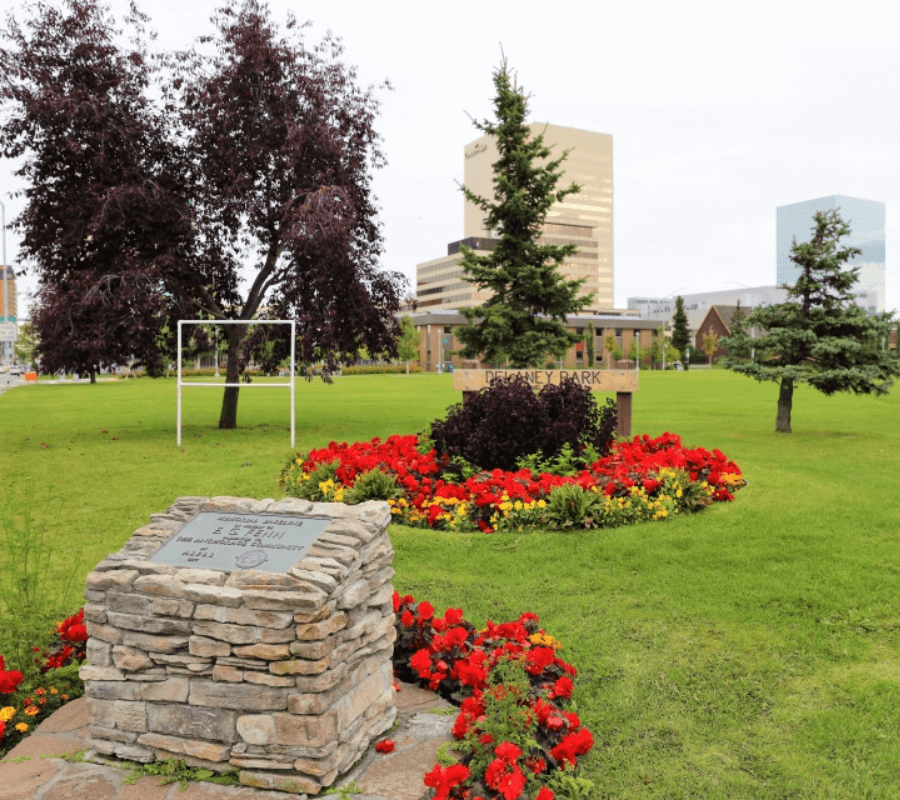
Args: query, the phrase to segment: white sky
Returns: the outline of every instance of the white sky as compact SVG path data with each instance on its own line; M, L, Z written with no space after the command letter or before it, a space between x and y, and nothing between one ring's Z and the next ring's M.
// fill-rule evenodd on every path
M615 304L622 309L631 294L662 296L776 283L775 206L839 193L887 203L887 310L900 309L900 279L892 249L900 240L900 107L896 101L900 54L896 39L900 14L888 2L765 2L738 5L720 2L568 3L442 3L342 0L312 7L270 0L274 18L282 24L290 7L300 20L312 19L307 42L316 43L328 28L345 40L344 62L357 65L362 85L390 80L395 91L382 93L382 114L376 123L389 164L374 178L386 241L383 266L406 274L414 288L416 263L445 255L447 243L463 237L463 200L457 185L463 174L463 146L480 135L468 118L492 116L492 71L500 61L500 43L530 98L531 120L613 134ZM181 49L212 28L209 19L216 0L142 0L163 49ZM8 199L17 186L10 161L0 160L0 197L6 205L8 223L21 209L21 201ZM16 267L17 237L7 231L7 254ZM20 299L37 286L32 276L20 281ZM116 0L109 5L119 15L128 2ZM22 7L20 2L0 0L0 8Z

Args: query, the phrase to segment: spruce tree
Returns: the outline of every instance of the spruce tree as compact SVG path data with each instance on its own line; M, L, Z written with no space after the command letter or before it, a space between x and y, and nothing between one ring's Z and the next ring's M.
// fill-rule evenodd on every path
M751 358L753 351L753 341L747 330L747 315L738 300L729 325L729 336L721 338L720 344L726 351L725 365L730 369L730 364L744 362Z
M690 344L690 332L688 328L688 322L686 313L684 309L684 302L682 296L676 297L676 309L672 319L673 324L671 340L672 344L678 352L686 370L689 368L686 352Z
M900 361L896 353L887 349L887 339L895 322L892 312L867 316L864 310L853 303L852 287L857 281L859 268L844 268L845 264L861 252L858 248L838 247L840 238L852 232L836 210L815 213L811 241L800 244L793 242L790 259L802 269L795 286L784 286L789 292L785 303L756 308L748 317L747 324L763 329L766 334L754 340L755 356L751 362L729 364L730 369L762 381L779 382L776 432L790 432L794 385L805 383L827 395L840 391L850 391L856 394L887 394L900 370Z
M474 122L478 130L495 137L500 158L494 165L494 199L484 198L463 187L466 197L486 213L485 227L498 233L499 241L489 255L479 256L463 245L461 264L467 281L484 290L491 290L492 296L482 306L459 310L469 323L456 334L463 345L461 356L493 361L503 354L515 369L541 365L549 354L558 359L581 338L564 328L566 317L587 307L593 295L579 295L583 280L565 280L558 270L564 258L578 251L574 245L561 246L538 243L548 210L555 203L580 190L575 183L564 189L557 188L568 151L548 162L551 152L540 134L534 137L525 122L528 111L528 98L512 79L505 58L494 74L496 123L488 121Z
M595 368L595 330L592 322L589 322L587 327L586 340L586 350L587 364L588 368L593 369Z

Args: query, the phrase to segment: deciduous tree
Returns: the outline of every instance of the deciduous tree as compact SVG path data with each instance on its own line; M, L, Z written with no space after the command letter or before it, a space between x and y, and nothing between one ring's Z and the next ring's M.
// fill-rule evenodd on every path
M215 54L207 58L194 51L177 54L169 108L177 117L186 142L196 233L192 260L206 279L198 288L198 305L215 319L251 320L266 304L270 318L297 319L301 359L351 362L360 348L396 355L397 317L404 277L377 268L383 244L371 182L371 171L386 164L373 123L378 109L373 89L359 89L354 69L341 63L341 41L328 35L318 46L308 47L294 18L289 18L284 39L272 22L267 7L256 0L246 0L238 7L236 1L216 12ZM236 383L241 369L243 325L228 326L227 383ZM235 427L238 388L226 388L219 427ZM242 292L239 277L249 267L249 287ZM274 356L283 356L288 346L284 334Z
M355 71L341 62L341 41L330 36L310 48L292 17L283 36L259 0L232 1L215 15L216 34L201 41L208 47L152 62L141 44L122 50L107 10L86 0L64 0L65 12L43 3L36 5L26 31L11 20L5 37L13 46L0 54L2 97L13 106L12 121L0 131L0 142L7 157L27 156L21 173L28 181L28 205L20 220L25 250L42 279L42 313L36 319L45 358L75 366L119 363L130 350L153 371L162 371L163 353L172 351L177 317L249 321L260 315L297 321L301 359L351 361L360 347L395 353L396 318L404 277L377 269L383 245L370 173L385 163L373 125L378 106L373 89L358 88ZM247 325L227 325L227 381L236 384L253 347L274 363L290 350L286 326L246 339ZM163 70L165 108L157 108L146 98L155 63ZM238 388L226 387L219 426L236 426ZM138 35L144 18L132 11L132 26Z
M420 345L420 335L410 316L402 316L400 323L400 335L397 341L397 353L400 360L406 362L406 372L409 373L409 362L418 358Z
M702 339L703 345L702 349L709 359L709 364L711 368L713 363L713 358L719 346L719 335L711 329L705 334L703 334Z
M122 49L108 9L87 0L65 0L61 9L39 2L21 26L11 15L1 34L8 46L0 49L0 94L7 116L0 130L0 146L5 157L24 159L16 174L25 179L26 208L13 224L22 233L22 256L39 277L39 307L34 316L41 362L47 370L66 369L94 375L101 365L127 364L135 353L152 374L160 371L166 317L185 311L189 298L177 290L178 277L188 272L184 256L189 232L187 206L178 192L177 173L161 113L148 102L146 92L152 72L142 34L145 18L133 8L127 22L133 37L129 47Z
M577 252L575 245L538 244L546 216L551 205L580 190L576 183L562 189L556 188L562 176L561 165L569 151L550 161L551 151L540 134L533 137L525 122L528 111L528 97L511 77L505 58L494 74L496 122L474 122L478 130L495 137L499 156L494 166L494 198L480 197L464 186L465 196L485 212L485 227L498 232L499 241L489 255L479 256L463 245L461 264L467 280L482 290L490 290L492 296L480 307L459 310L469 324L457 331L464 358L482 358L490 362L507 356L513 369L541 365L548 353L559 359L580 337L564 328L566 317L587 307L592 296L579 295L583 280L566 280L558 270L564 258Z
M836 210L815 212L811 241L799 244L794 239L790 258L802 270L794 286L787 286L789 299L784 303L756 308L748 317L747 323L764 330L765 334L754 340L755 358L747 363L728 358L727 367L761 381L774 381L780 385L775 431L791 432L791 417L794 386L804 382L828 396L841 390L860 394L887 394L900 370L900 360L894 352L886 349L886 341L894 321L892 312L867 316L864 310L853 303L852 287L857 281L859 268L846 268L846 264L861 251L857 248L839 246L840 239L852 231Z

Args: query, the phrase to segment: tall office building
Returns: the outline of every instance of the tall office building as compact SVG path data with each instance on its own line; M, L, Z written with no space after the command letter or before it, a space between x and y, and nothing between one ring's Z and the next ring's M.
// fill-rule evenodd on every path
M553 204L547 214L541 240L549 244L576 244L579 253L565 259L561 267L565 278L586 280L582 291L595 293L587 312L613 309L613 207L612 136L543 123L532 123L528 126L534 136L543 133L545 143L551 150L551 158L556 158L565 150L571 150L562 165L563 175L558 185L561 189L573 182L581 185L581 191ZM459 247L464 244L480 253L488 253L496 243L495 232L485 229L484 211L465 199L464 240L449 244L446 256L417 265L417 285L418 307L436 310L476 306L487 300L489 293L481 292L464 280ZM499 157L494 138L486 135L465 146L464 185L476 194L493 200L493 165Z
M810 241L815 226L813 216L816 211L840 210L840 215L853 232L840 240L839 247L857 247L863 252L847 263L847 267L859 267L858 280L852 291L857 297L857 303L871 314L883 312L885 301L885 203L839 195L825 197L777 207L777 280L779 284L794 285L801 271L789 258L794 237L798 243Z

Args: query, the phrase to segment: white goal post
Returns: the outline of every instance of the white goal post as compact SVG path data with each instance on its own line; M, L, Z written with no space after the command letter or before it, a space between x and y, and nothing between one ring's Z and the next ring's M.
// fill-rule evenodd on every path
M181 446L182 410L182 386L194 386L221 388L225 387L248 388L261 388L290 387L291 448L295 448L295 356L296 324L295 320L267 320L256 319L252 320L179 320L177 332L177 445ZM265 324L286 324L291 326L291 341L290 380L286 383L229 383L193 382L185 383L182 379L182 325L201 325L199 324L224 325L233 324L242 325Z

